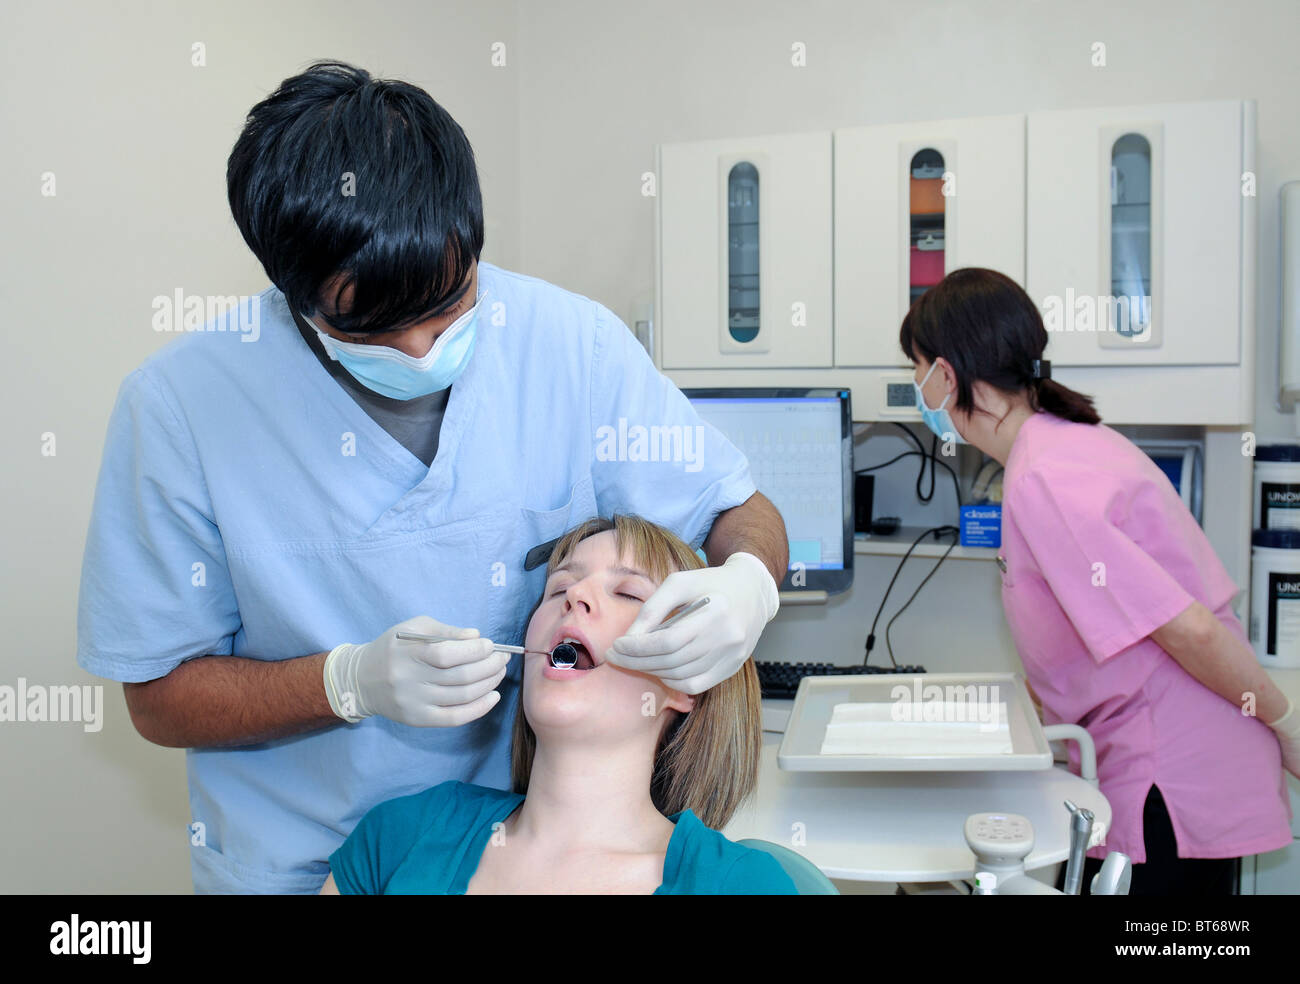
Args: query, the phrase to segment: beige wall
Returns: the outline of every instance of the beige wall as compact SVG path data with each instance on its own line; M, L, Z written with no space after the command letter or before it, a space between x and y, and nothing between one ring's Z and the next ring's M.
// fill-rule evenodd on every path
M1299 7L1290 0L1029 2L758 2L679 0L649 4L564 0L552 2L249 2L103 5L9 2L0 17L0 124L6 137L0 168L3 223L0 298L11 370L4 389L2 542L4 547L0 683L105 684L104 730L88 736L75 724L0 724L0 892L189 892L184 754L145 743L132 729L117 685L86 676L75 664L75 619L81 555L108 414L120 379L166 339L149 328L151 297L177 289L203 294L255 293L266 280L229 219L224 190L225 159L247 109L284 78L318 57L335 57L423 85L464 125L477 151L488 218L488 259L595 297L625 318L653 286L653 201L639 194L658 142L1080 106L1234 97L1258 99L1260 226L1258 431L1282 436L1291 426L1271 411L1277 312L1277 187L1300 173ZM895 646L934 669L1013 662L990 565L957 561L946 566L895 629ZM764 637L765 655L782 659L797 641L841 662L857 652L894 560L874 557L859 570L855 591L828 608L785 612ZM968 648L956 653L944 622L919 616L927 596L955 606ZM1108 45L1108 67L1091 68L1088 47L1099 39ZM506 42L507 67L491 67L489 45ZM206 43L207 67L190 67L190 45ZM56 173L57 198L38 194L44 171ZM807 68L790 67L790 45L807 46ZM39 453L44 432L56 434L57 456ZM894 589L905 599L925 564Z
M224 177L227 157L249 108L282 81L319 57L336 58L425 87L466 128L479 160L487 217L487 258L508 266L517 264L518 70L512 64L518 20L512 2L388 2L373 6L339 2L107 3L5 3L0 14L0 128L6 136L0 162L2 306L7 354L2 441L3 644L0 648L0 685L103 683L106 708L102 732L88 735L75 723L0 723L0 892L190 892L184 752L150 745L133 731L118 684L92 677L76 666L76 605L84 540L109 412L121 379L169 337L151 330L151 298L180 289L201 295L255 294L267 285L265 273L244 244L228 212ZM491 67L490 45L505 42L507 66ZM40 196L41 174L55 173L57 197ZM191 44L205 43L207 67L191 67ZM55 434L56 456L39 453L44 432Z

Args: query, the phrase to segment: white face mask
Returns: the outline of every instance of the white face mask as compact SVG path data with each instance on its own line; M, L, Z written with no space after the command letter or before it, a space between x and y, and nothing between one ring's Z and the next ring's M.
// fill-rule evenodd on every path
M424 356L417 358L391 347L341 341L323 332L304 314L304 319L317 333L326 352L332 359L341 363L354 378L375 392L399 400L408 400L447 388L463 371L473 352L478 312L487 293L485 288L478 295L475 305L441 333Z

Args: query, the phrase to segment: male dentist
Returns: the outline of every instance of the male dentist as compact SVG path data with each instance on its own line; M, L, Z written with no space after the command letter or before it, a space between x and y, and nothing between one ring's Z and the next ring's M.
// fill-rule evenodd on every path
M509 740L522 663L492 650L493 642L517 642L543 585L545 544L589 516L633 512L675 530L714 564L663 585L609 659L696 694L738 670L778 607L777 588L788 563L786 531L777 509L755 489L744 455L699 417L616 317L595 301L481 262L483 208L473 153L461 127L420 88L326 61L290 79L252 109L228 162L228 195L235 222L273 284L238 313L258 320L258 333L195 331L166 345L125 378L111 415L83 564L78 623L78 662L93 673L123 682L133 723L148 741L188 749L193 881L198 893L317 893L327 873L326 859L372 805L452 779L509 789ZM623 426L702 438L697 457L599 453L598 430ZM677 604L708 594L712 603L656 638L657 619ZM437 644L396 640L398 630L452 637Z

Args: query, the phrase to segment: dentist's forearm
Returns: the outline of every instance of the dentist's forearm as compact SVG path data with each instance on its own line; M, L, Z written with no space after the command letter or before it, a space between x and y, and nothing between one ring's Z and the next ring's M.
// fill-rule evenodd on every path
M787 531L779 511L762 493L757 492L744 503L722 512L717 516L702 547L711 565L720 565L733 553L746 552L758 557L768 569L779 587L787 572L789 556Z
M1203 605L1196 601L1180 615L1152 633L1152 638L1191 675L1209 689L1239 708L1244 706L1247 695L1255 695L1255 716L1266 723L1273 723L1287 711L1287 700L1258 661L1252 649L1230 630Z
M146 683L124 683L126 702L134 725L145 739L167 747L231 747L249 745L308 732L343 723L331 708L322 680L326 653L322 653L279 661L266 661L228 656L206 656L186 661L161 678Z

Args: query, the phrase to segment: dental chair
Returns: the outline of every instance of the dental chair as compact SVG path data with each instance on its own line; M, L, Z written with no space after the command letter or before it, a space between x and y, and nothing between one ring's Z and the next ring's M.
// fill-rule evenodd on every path
M840 895L833 883L818 867L798 853L779 844L759 839L745 839L737 842L741 845L763 851L774 857L793 882L799 895Z

